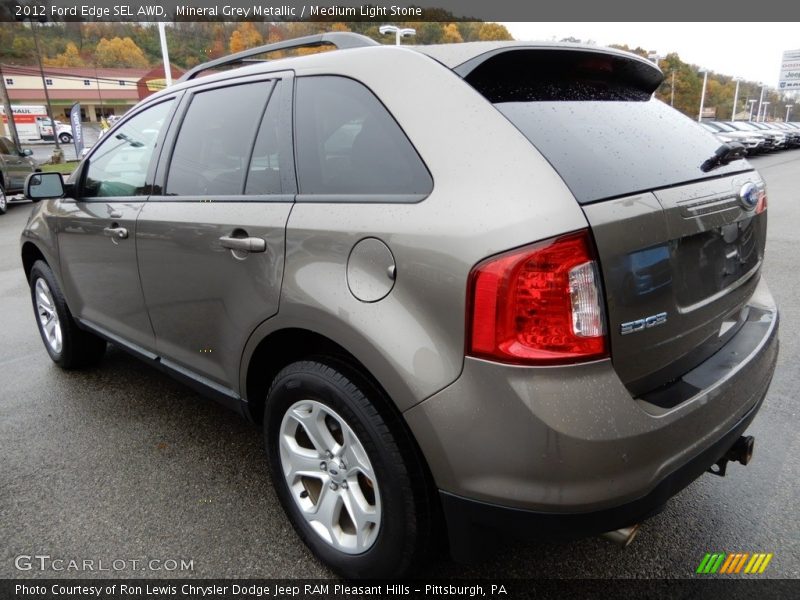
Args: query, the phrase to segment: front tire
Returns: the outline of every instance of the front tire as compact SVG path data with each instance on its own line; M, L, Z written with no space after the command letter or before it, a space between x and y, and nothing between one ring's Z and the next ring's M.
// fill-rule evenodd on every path
M106 341L78 327L71 314L58 284L49 266L44 261L40 260L33 265L29 279L32 301L37 323L45 348L53 361L64 369L73 369L96 364L102 357L106 348Z
M336 362L307 360L290 364L275 377L267 397L264 420L265 439L272 479L279 498L297 533L318 558L346 578L400 577L425 553L431 538L429 491L425 474L409 437L381 394L355 372Z
M72 136L68 134L64 133L63 133L59 135L59 141L62 143L68 143L72 141Z
M8 200L3 186L0 182L0 215L5 214L7 210L8 206Z

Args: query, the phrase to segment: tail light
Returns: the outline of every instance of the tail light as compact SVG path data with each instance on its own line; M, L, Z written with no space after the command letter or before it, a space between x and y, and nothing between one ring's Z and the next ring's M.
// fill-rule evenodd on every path
M516 249L490 258L476 265L470 274L468 296L468 355L513 364L565 364L602 358L608 355L606 334L597 264L593 259L588 229Z

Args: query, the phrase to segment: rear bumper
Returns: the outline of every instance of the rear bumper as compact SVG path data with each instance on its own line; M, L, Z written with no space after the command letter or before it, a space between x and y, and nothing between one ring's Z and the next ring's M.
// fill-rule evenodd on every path
M673 408L664 408L641 399L633 399L607 361L567 367L525 368L467 359L461 377L449 387L405 413L439 487L451 530L483 522L494 530L501 527L517 533L571 532L575 535L586 535L622 527L648 516L724 454L756 414L771 381L778 355L778 313L765 282L760 282L749 303L749 318L736 335L714 355L684 376L675 385L676 393L693 392Z
M447 524L451 550L456 558L470 559L474 554L499 536L533 540L542 538L563 540L576 539L622 528L642 521L660 512L668 500L698 478L720 459L745 431L755 416L766 394L766 389L764 394L745 416L718 441L662 480L645 496L618 506L586 513L546 513L506 507L464 498L440 490L440 498Z

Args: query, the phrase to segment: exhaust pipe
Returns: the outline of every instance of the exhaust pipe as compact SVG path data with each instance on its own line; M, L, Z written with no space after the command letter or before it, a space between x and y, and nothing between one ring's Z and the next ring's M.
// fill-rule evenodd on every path
M630 526L607 532L601 534L602 537L622 547L627 547L637 535L639 528L639 523Z

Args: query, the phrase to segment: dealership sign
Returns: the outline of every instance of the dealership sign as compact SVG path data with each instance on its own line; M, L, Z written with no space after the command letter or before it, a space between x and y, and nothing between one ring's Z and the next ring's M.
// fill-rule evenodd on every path
M792 89L800 89L800 49L784 51L782 59L778 87L785 90Z

